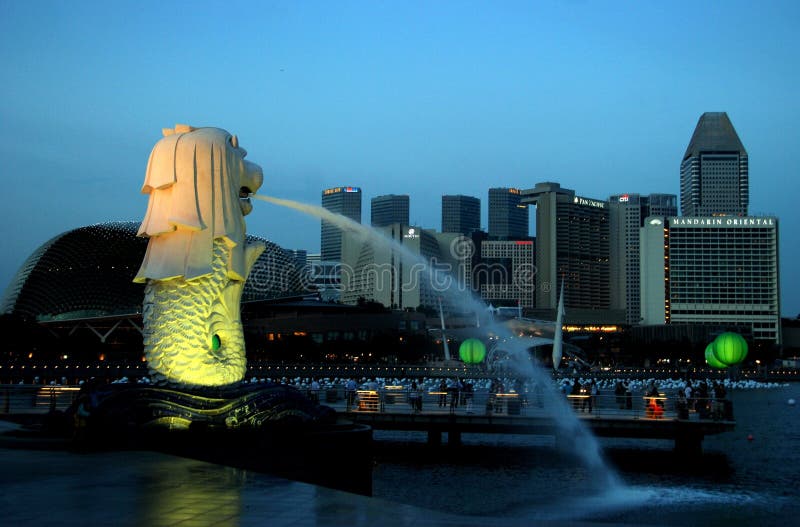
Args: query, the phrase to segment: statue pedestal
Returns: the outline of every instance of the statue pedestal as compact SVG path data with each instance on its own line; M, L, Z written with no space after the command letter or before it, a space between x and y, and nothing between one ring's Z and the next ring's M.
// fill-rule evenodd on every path
M332 408L312 402L294 388L281 385L244 385L220 388L184 389L126 384L111 384L90 389L81 395L71 411L77 418L81 404L89 403L84 430L76 431L85 447L105 449L149 449L244 469L270 473L282 477L371 496L372 462L372 432L370 427L341 420Z

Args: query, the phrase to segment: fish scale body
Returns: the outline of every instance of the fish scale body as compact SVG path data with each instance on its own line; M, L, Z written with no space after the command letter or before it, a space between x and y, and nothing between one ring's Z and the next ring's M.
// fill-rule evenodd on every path
M220 386L239 381L244 377L246 365L244 342L238 304L244 284L228 279L227 267L228 250L223 241L215 240L211 274L190 280L181 277L168 280L151 280L147 282L143 307L143 324L144 351L152 379L160 383L176 381L186 385ZM218 350L212 350L212 339L215 334L220 337L221 345ZM230 288L228 297L235 301L226 306L225 291Z

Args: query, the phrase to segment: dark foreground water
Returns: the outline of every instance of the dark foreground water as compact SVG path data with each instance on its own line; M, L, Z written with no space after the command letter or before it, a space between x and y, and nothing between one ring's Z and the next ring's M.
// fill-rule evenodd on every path
M704 454L701 459L687 460L673 453L671 441L599 439L609 466L613 466L622 484L610 487L603 478L586 470L574 455L553 448L553 438L522 436L464 435L464 446L454 449L444 446L434 449L426 447L424 434L375 432L377 457L373 480L374 496L419 507L462 514L538 520L570 520L617 524L734 526L797 525L800 520L800 405L789 406L790 397L800 401L800 385L794 384L786 388L749 390L731 392L737 424L736 431L706 438L703 443Z

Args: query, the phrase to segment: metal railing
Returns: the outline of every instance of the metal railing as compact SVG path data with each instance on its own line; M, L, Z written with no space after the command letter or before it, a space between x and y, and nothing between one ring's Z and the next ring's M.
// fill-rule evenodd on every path
M51 412L57 410L62 411L69 407L77 398L80 388L76 386L48 385L21 385L0 385L0 413L7 415L22 414L34 414Z
M712 398L696 398L687 402L673 394L660 393L656 396L647 396L640 392L619 396L604 391L595 396L582 394L559 396L564 398L564 406L554 396L534 393L492 393L485 391L467 392L397 389L379 389L375 390L356 390L349 398L343 389L341 398L330 398L324 403L344 412L426 413L432 414L531 416L546 415L553 412L553 405L558 405L557 411L570 410L585 418L669 419L700 420L733 420L733 409L730 399L717 400Z
M472 392L451 390L423 389L412 390L406 386L388 386L373 390L360 389L349 393L344 386L332 386L313 392L309 389L300 390L312 399L340 411L350 412L420 413L433 414L534 416L551 414L555 405L557 411L571 410L585 418L681 419L692 420L733 420L733 408L730 400L709 398L680 399L675 393L661 393L657 396L647 396L640 392L619 396L602 390L596 397L580 393L567 395L530 392L508 392L494 393L482 390ZM48 385L0 385L0 415L36 414L65 410L77 399L80 386Z

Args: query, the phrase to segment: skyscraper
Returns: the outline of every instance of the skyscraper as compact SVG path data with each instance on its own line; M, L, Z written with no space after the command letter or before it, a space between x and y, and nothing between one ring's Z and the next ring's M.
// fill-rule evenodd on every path
M446 195L442 197L442 233L460 233L468 237L472 232L480 229L480 200L474 197L462 195Z
M565 305L568 309L568 316L597 322L625 317L621 311L614 313L610 310L609 269L609 214L607 202L578 196L575 191L563 188L558 183L547 182L536 184L535 188L522 191L522 204L536 204L536 309L555 310L558 304L559 286L563 278L565 286Z
M343 215L357 222L361 223L361 189L357 187L336 187L327 189L322 192L322 207L333 212ZM341 258L342 231L337 227L322 219L321 226L321 260L339 262Z
M513 188L490 188L488 192L489 200L488 219L488 235L500 239L520 239L528 237L528 223L529 217L528 206L521 204L521 193L519 189Z
M626 323L637 324L640 320L640 229L648 216L677 216L677 196L670 194L653 194L646 196L635 194L622 194L609 197L610 253L610 277L611 308L624 309L626 313Z
M687 216L747 215L749 200L748 155L726 112L708 112L701 115L681 163L681 187L680 202L682 215Z
M409 205L410 201L408 195L400 195L390 194L374 197L371 201L371 225L374 227L381 227L397 223L408 225L409 221Z

